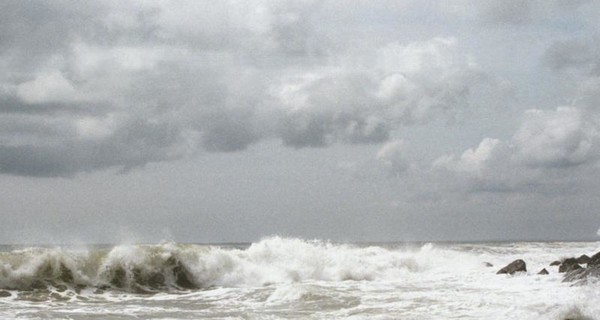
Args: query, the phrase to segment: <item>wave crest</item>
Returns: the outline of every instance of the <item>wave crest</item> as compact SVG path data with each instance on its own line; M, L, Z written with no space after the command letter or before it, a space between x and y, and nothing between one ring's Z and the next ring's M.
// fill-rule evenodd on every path
M423 272L456 262L457 255L464 255L460 259L461 267L480 266L479 260L464 253L439 249L431 245L409 249L391 249L375 246L365 247L289 238L271 237L252 244L245 249L228 248L171 243L163 243L156 245L125 245L102 250L66 250L59 248L38 248L0 253L0 288L14 290L34 290L51 286L92 287L142 293L216 287L260 286L276 283L287 283L311 280L322 281L367 281L384 279L399 280L411 273Z

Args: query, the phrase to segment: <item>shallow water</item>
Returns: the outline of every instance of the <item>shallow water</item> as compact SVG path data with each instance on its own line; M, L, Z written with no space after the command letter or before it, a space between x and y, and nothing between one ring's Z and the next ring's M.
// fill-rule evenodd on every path
M8 297L0 297L0 318L49 319L306 319L565 319L600 319L600 283L592 282L577 286L564 282L556 267L549 267L550 262L557 259L600 251L600 242L551 242L402 244L358 245L273 237L252 244L236 246L214 246L168 243L153 245L126 245L111 247L102 246L89 248L57 247L40 248L2 247L0 254L0 286ZM495 274L498 269L519 257L527 262L528 272L513 276ZM551 273L545 276L535 274L544 267ZM491 263L495 267L487 267L485 262Z

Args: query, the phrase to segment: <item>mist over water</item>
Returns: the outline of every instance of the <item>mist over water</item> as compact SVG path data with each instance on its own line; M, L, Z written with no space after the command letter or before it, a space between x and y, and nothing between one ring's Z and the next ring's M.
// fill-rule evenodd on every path
M548 266L551 261L570 256L598 252L600 244L592 242L439 243L416 244L394 243L376 245L331 243L326 241L271 237L252 244L236 246L182 244L167 242L154 245L123 245L111 247L73 248L66 247L30 248L1 247L0 261L0 318L135 319L192 319L203 318L226 319L373 319L443 319L454 318L477 319L504 319L509 318L532 319L595 319L600 317L600 309L594 302L600 298L600 284L592 282L577 286L562 282L562 276L555 267ZM496 275L497 270L518 257L527 261L528 273L511 276ZM543 267L551 271L548 276L536 275Z

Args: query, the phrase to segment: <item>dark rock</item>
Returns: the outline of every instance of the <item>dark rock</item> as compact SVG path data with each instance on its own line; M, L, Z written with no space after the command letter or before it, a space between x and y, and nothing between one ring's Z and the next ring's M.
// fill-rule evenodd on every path
M557 260L555 262L554 260L551 264L550 262L550 266L558 266L562 263L561 262Z
M566 273L563 279L563 282L575 282L580 283L592 277L596 278L600 278L600 266L591 266L587 268L576 269Z
M484 262L484 265L487 267L493 267L493 264L492 264L488 262Z
M526 264L523 260L519 259L517 259L498 271L497 274L511 274L511 275L517 272L526 272Z
M590 257L584 254L582 255L578 258L577 259L578 264L588 264L591 259Z
M548 275L549 273L545 268L543 269L539 272L538 271L538 275Z
M600 252L598 252L591 257L589 263L588 261L588 266L595 265L600 265Z
M11 293L7 291L0 291L0 298L3 297L10 297L11 295Z
M581 269L572 270L572 271L566 273L563 278L563 282L572 282L585 279L586 277L584 274L586 270L586 269L581 268Z
M569 259L565 259L559 267L559 270L558 270L560 273L569 272L573 270L579 269L583 268L578 264L577 259L573 258L567 258Z

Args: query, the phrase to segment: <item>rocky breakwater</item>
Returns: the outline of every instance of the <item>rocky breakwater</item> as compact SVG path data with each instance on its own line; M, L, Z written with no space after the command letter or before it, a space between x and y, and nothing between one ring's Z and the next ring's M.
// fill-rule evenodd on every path
M564 273L563 282L573 282L576 284L582 284L588 281L600 281L600 252L599 252L590 257L584 254L577 258L575 257L565 258L561 260L553 261L549 266L554 267L558 267L558 273ZM527 270L525 260L519 259L512 262L498 271L497 274L508 274L512 275L518 272L526 272ZM537 275L544 275L549 274L548 270L544 268Z
M565 275L563 279L564 282L572 282L579 283L590 280L600 280L600 251L591 257L583 256L577 259L574 259L580 262L575 265L580 267L574 267L572 264L572 259L565 259L562 265L569 260L572 267L565 267ZM581 266L585 264L585 267Z

